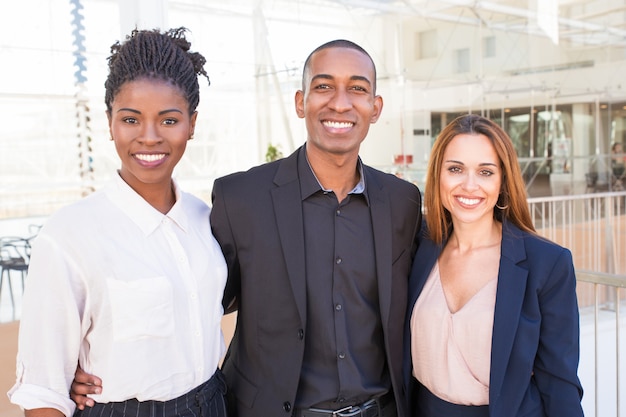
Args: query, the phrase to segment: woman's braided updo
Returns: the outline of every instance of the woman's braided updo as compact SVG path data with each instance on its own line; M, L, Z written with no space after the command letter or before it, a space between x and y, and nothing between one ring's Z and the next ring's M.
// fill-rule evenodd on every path
M180 89L182 94L188 101L190 114L194 112L199 102L199 89L198 76L203 75L211 84L204 67L206 60L200 53L190 51L191 44L185 37L186 28L180 27L161 33L158 29L150 30L133 30L123 43L117 42L111 46L111 54L108 59L109 74L105 83L105 102L107 111L111 111L113 100L123 84L141 78L154 78L168 82Z

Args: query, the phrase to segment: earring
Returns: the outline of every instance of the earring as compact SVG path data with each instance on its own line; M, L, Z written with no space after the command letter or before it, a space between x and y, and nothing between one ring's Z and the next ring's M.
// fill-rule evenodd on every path
M510 205L506 204L503 206L499 206L498 203L501 200L505 200L504 195L505 197L505 195L501 193L498 199L498 202L496 202L495 207L501 210L504 210L508 208L509 206Z
M188 139L189 140L193 140L194 138L194 134L191 134Z

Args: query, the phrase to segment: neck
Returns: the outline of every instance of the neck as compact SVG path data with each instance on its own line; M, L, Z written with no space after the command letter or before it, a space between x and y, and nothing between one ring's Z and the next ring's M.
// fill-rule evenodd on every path
M127 180L122 173L118 171L118 173L123 180L148 203L161 213L166 214L170 211L176 201L176 197L174 189L174 184L172 180L166 183L159 183L153 184L138 182L132 182Z
M453 221L453 231L450 237L448 244L455 248L461 252L471 251L469 250L488 247L496 245L500 245L502 237L502 223L491 218L484 221L469 224Z
M347 195L358 183L360 179L360 174L358 170L358 155L336 155L311 152L307 148L307 159L316 177L324 189L331 190L335 193L340 203Z

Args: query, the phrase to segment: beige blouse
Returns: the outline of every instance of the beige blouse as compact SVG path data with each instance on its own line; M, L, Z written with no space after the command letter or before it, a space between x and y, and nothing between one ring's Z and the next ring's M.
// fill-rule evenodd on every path
M411 351L413 362L413 375L434 394L440 398L452 403L466 405L487 405L489 401L489 383L491 344L497 283L497 276L492 279L471 298L460 310L453 314L448 307L440 280L439 266L437 262L432 270L418 299L414 306L411 318Z

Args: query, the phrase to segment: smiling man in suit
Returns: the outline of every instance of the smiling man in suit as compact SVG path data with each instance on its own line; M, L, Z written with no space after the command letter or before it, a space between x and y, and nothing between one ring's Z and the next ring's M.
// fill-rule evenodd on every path
M224 303L238 308L237 327L223 366L235 415L242 417L273 416L317 417L333 416L405 416L404 410L395 406L404 404L401 378L402 334L408 275L416 248L416 237L421 220L420 192L414 185L365 165L359 157L360 145L382 112L383 100L376 93L376 68L369 54L359 46L347 40L336 40L322 45L312 52L305 62L302 87L295 95L296 113L306 122L307 142L286 158L218 179L214 184L211 223L230 268Z

